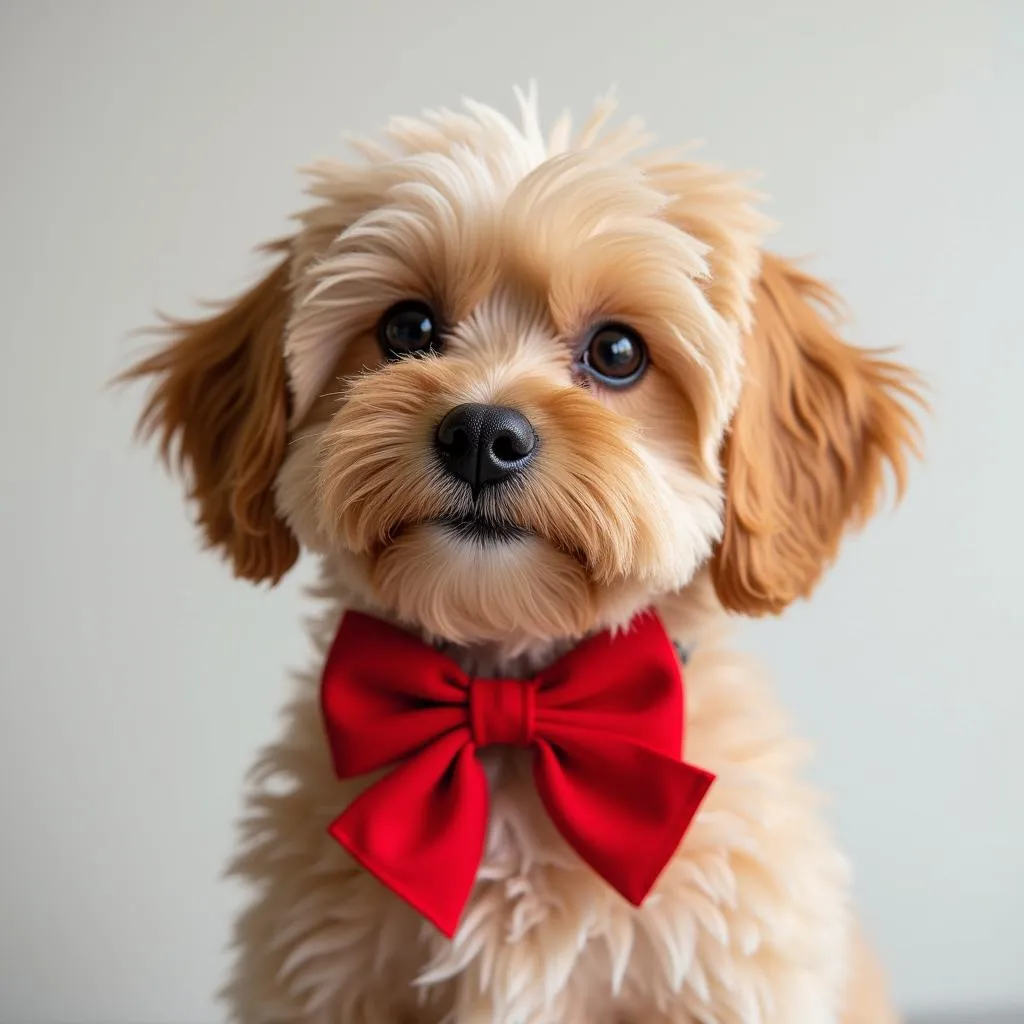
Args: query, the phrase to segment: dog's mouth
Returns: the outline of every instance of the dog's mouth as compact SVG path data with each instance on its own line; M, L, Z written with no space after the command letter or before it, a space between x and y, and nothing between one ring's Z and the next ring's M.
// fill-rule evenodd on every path
M582 548L552 538L542 531L514 520L495 509L483 509L478 506L474 508L454 508L428 518L405 521L390 532L377 549L377 555L404 536L409 530L419 527L430 527L441 530L449 538L468 545L490 549L509 548L528 540L538 538L574 560L588 573L592 572L590 560Z
M452 513L434 519L433 522L457 539L487 545L510 544L534 536L534 532L514 522L477 513Z
M425 527L440 530L448 537L457 541L491 547L510 545L538 536L537 531L498 513L477 508L464 509L453 509L428 517L405 520L392 529L378 544L375 549L377 555L407 535L410 530Z

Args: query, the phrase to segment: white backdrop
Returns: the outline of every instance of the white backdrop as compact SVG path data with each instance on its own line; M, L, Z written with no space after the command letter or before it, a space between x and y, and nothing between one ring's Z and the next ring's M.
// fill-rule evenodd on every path
M213 1022L235 892L218 877L229 852L243 773L257 746L272 736L290 670L305 657L299 574L271 594L246 587L198 549L177 489L129 439L140 396L102 392L156 307L182 313L244 285L257 263L250 249L284 229L300 198L294 166L340 151L344 131L370 132L388 116L471 96L512 109L511 86L536 76L549 117L566 104L581 112L614 81L627 111L643 113L664 142L704 138L709 158L762 170L783 252L806 256L850 301L856 339L901 347L934 387L928 463L914 473L907 503L853 542L814 602L741 634L771 665L800 725L819 745L813 772L835 794L834 819L855 860L861 905L906 1007L1024 1003L1024 698L1022 688L1024 445L1021 167L1024 160L1024 4L903 0L804 3L557 0L177 3L83 1L0 6L0 316L3 455L0 761L0 1020L36 1022Z

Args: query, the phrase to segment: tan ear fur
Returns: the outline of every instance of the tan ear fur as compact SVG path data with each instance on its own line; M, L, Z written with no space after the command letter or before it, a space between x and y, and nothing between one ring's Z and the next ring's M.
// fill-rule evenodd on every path
M288 413L288 397L282 340L289 309L290 252L251 289L211 317L192 321L166 320L166 346L128 370L123 379L155 378L155 385L139 420L139 432L158 440L163 458L187 477L190 497L198 507L197 519L207 544L226 553L239 578L276 583L298 558L297 540L275 511L273 485L285 453ZM277 243L267 248L276 252L289 250L288 243Z
M901 365L845 343L834 330L838 299L826 285L777 257L766 255L754 289L753 325L744 343L746 366L744 387L723 453L727 493L725 531L712 562L712 575L720 600L729 610L750 615L777 613L797 598L808 596L835 555L846 526L861 526L874 512L884 488L887 466L901 496L905 480L908 454L917 454L917 425L908 405L921 402L917 376Z

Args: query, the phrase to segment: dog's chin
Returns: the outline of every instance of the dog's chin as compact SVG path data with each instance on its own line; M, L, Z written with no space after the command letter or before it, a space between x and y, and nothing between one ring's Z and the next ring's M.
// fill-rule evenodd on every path
M369 580L377 599L405 622L417 625L426 633L454 644L467 645L486 643L524 649L530 645L583 636L592 627L595 616L595 594L584 565L518 524L491 519L452 515L404 526L374 557Z

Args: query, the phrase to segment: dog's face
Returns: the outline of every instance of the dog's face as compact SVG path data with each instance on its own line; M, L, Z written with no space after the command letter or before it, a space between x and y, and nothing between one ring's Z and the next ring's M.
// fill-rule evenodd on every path
M829 298L821 285L760 252L762 223L739 179L693 163L631 156L640 140L630 127L600 138L594 123L573 143L563 122L546 141L526 100L522 130L483 107L396 126L396 154L365 145L365 165L320 164L312 173L316 203L281 250L282 261L254 290L212 320L174 326L171 344L135 371L160 377L145 422L181 448L208 541L228 549L241 576L277 579L294 560L299 545L329 556L364 603L451 642L539 643L626 621L640 608L683 589L706 570L727 607L746 612L777 610L809 589L833 554L846 521L870 512L887 460L900 472L913 424L897 398L910 393L905 372L842 344L810 303Z

